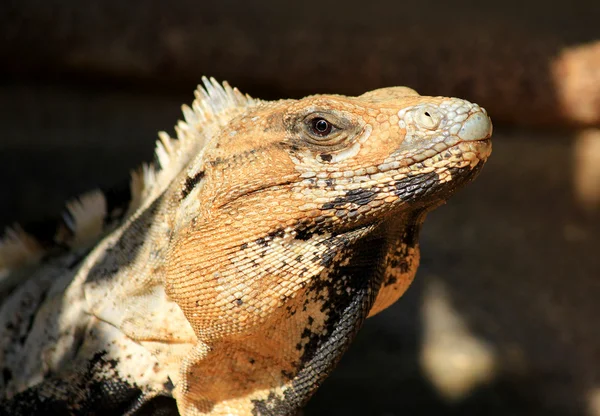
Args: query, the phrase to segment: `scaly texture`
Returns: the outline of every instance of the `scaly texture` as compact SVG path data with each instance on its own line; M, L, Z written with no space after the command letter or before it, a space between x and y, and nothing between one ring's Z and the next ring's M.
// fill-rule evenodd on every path
M5 401L0 409L12 415L51 412L133 414L175 412L171 395L182 415L288 415L299 410L337 363L367 316L373 315L396 301L412 282L419 260L418 234L427 213L476 176L491 151L491 123L485 111L477 105L456 98L424 97L405 87L384 88L353 97L318 95L298 100L258 101L206 78L191 108L184 106L185 122L178 123L176 140L161 133L155 163L134 171L125 203L115 204L112 197L95 191L69 204L51 239L42 242L16 228L0 243L0 274L4 292L12 291L0 309L0 326L7 329L0 346Z

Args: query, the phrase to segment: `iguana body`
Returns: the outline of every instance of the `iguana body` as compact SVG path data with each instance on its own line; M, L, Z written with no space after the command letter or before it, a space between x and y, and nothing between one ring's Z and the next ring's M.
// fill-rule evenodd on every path
M6 414L60 413L161 414L175 412L171 394L181 415L269 414L285 415L297 412L336 364L367 316L377 313L398 299L412 281L419 261L418 234L427 213L447 199L460 186L474 178L491 152L491 122L483 109L464 100L421 96L404 86L377 90L355 97L328 95L270 102L256 100L207 79L191 109L184 106L185 122L178 123L176 140L162 134L156 150L157 162L133 173L129 205L116 208L97 192L70 206L51 243L43 247L33 238L15 230L0 245L0 268L4 292L20 281L0 309L0 326L7 331L0 341L0 362L3 368Z

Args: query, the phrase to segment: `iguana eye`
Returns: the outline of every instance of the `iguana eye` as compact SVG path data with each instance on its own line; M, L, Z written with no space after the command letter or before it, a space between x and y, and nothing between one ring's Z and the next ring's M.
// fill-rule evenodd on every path
M338 115L324 112L313 112L302 119L301 126L305 140L315 145L328 147L340 145L349 137L353 130L353 124Z
M329 135L333 129L333 125L328 121L323 118L318 117L311 120L311 125L312 133L319 137L323 137Z

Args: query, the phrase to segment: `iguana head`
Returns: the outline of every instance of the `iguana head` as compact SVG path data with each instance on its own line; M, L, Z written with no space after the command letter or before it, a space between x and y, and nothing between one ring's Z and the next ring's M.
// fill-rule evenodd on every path
M229 91L208 83L214 91L203 99L219 96L220 116L211 115L205 102L196 105L191 129L202 135L203 123L212 125L206 145L177 179L168 195L171 218L165 282L167 293L181 308L198 336L198 345L184 361L176 394L182 414L289 414L303 405L340 358L366 317L392 304L410 284L418 264L418 232L427 212L441 204L463 184L474 178L491 152L491 122L483 108L456 98L424 97L405 87L384 88L355 97L317 95L298 100L247 103Z

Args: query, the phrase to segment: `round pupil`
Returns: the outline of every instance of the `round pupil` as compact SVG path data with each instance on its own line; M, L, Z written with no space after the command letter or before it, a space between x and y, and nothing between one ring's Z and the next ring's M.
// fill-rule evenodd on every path
M316 119L313 123L314 128L317 133L322 135L327 134L331 131L331 126L329 122L323 119Z

